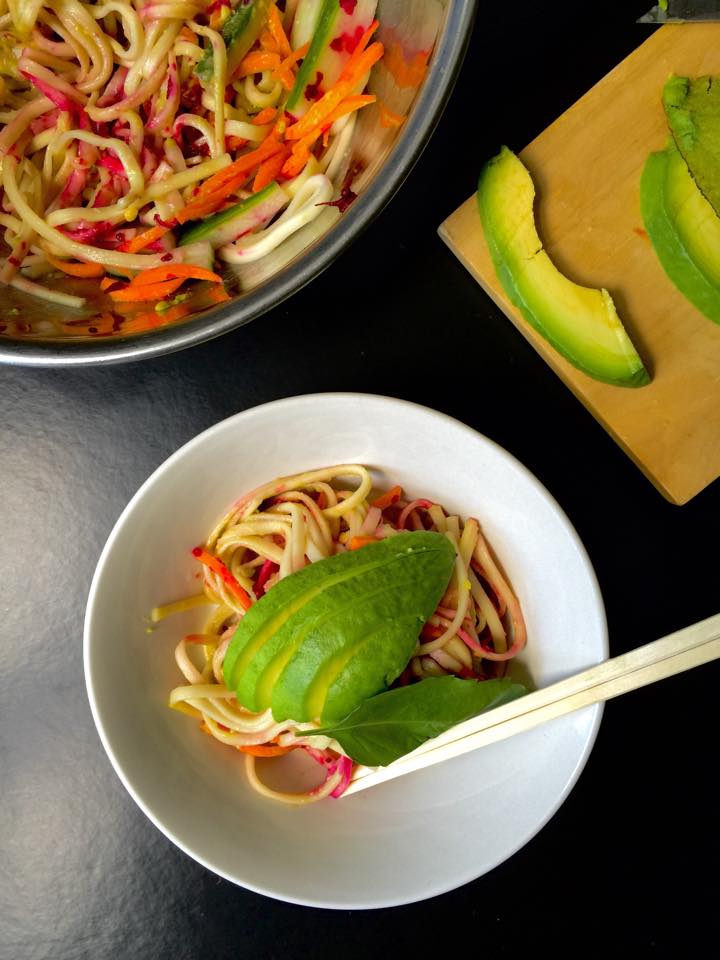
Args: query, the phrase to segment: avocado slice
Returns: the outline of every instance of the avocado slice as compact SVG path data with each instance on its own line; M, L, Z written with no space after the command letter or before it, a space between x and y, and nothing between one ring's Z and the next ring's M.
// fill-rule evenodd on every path
M535 188L529 173L517 156L504 146L500 153L486 164L480 175L477 196L481 220L496 272L507 295L523 316L555 349L579 369L598 380L617 385L636 387L647 384L650 378L619 318L610 295L606 290L587 288L576 284L559 272L545 251L536 229L533 211Z
M230 82L240 63L258 38L265 23L272 0L240 0L222 27L221 33L227 49L227 67L226 82ZM203 83L211 82L213 75L213 49L209 47L197 65L196 74Z
M363 33L372 23L378 0L324 0L319 6L316 0L300 0L296 14L304 24L303 36L307 30L307 25L313 23L311 46L298 71L295 83L287 98L286 109L296 118L306 113L314 101L324 94L339 78L343 68Z
M666 82L663 92L663 103L672 135L678 149L685 161L694 180L717 214L720 214L720 78L705 76L693 79L672 75Z
M245 234L265 226L281 210L290 202L290 197L285 190L274 181L256 194L218 213L197 222L193 222L182 232L179 243L183 245L203 240L209 242L214 249L230 243Z
M223 670L226 684L237 693L238 701L256 713L271 707L275 719L304 721L345 715L366 698L385 688L403 671L414 649L422 625L432 613L450 578L456 551L448 539L434 532L406 533L313 563L279 582L251 608L242 619L227 650Z
M643 170L640 193L642 215L645 227L660 261L667 275L681 293L704 315L715 322L720 324L720 221L692 178L684 160L672 143L667 149L650 155Z

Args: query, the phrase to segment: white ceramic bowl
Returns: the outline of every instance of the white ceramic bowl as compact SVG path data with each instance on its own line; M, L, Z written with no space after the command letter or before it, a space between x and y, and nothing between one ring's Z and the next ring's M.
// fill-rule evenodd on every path
M342 909L383 907L416 901L447 891L482 875L522 847L550 818L571 790L591 750L602 712L596 705L512 739L344 799L292 809L262 798L248 787L239 754L205 736L194 721L166 708L167 692L180 681L172 650L182 633L198 628L204 611L171 618L148 636L147 616L154 605L197 592L196 567L189 553L239 494L273 477L333 463L358 462L371 466L383 484L400 483L415 496L426 496L465 516L477 516L518 593L528 625L529 643L521 658L537 686L543 686L607 658L607 638L603 604L590 562L567 517L540 483L507 452L463 424L431 410L398 400L354 394L328 394L290 398L247 410L202 433L169 458L143 485L120 517L101 555L89 594L84 641L86 683L94 719L111 763L137 804L168 838L215 873L253 890L290 902Z

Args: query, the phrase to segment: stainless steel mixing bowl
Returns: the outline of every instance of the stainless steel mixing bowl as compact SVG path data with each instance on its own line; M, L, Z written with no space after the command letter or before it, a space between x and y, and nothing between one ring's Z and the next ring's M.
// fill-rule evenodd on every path
M60 337L55 331L60 323L67 321L67 311L4 287L0 301L0 362L40 366L61 366L116 363L167 354L213 338L255 319L285 299L322 272L371 221L394 194L425 146L448 98L461 63L475 11L475 0L379 0L378 15L381 25L378 36L388 48L401 49L412 63L413 51L432 51L428 67L419 85L413 85L410 76L397 81L397 71L375 68L369 87L392 112L409 115L401 128L381 126L378 110L361 112L353 137L351 162L363 170L352 182L358 197L343 215L328 207L317 220L241 276L226 274L226 284L233 295L230 301L180 321L139 334L115 333L94 335L85 328L85 335L74 338ZM34 332L17 337L17 319Z

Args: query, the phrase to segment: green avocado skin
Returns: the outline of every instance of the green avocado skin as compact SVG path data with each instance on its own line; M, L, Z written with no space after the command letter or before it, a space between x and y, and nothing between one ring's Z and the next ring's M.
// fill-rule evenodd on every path
M663 104L668 122L675 144L686 162L692 176L703 194L712 205L716 213L720 215L720 78L705 76L692 79L679 76L671 76L665 84L663 92Z
M432 614L449 581L455 560L455 548L447 538L432 531L403 534L311 564L281 581L248 611L241 621L227 651L223 669L226 685L237 692L239 702L256 713L271 707L275 720L336 722L369 697L385 689L403 671L415 648L420 629Z
M500 153L485 164L479 178L477 194L478 208L486 241L497 276L507 296L525 318L559 353L580 370L597 380L618 386L641 387L651 382L648 373L620 323L609 296L604 292L580 287L563 276L547 257L535 228L533 206L534 191L529 175L513 152L504 146ZM611 354L599 346L597 332L606 326L610 310L617 328ZM527 264L536 258L543 259L542 271L537 271L533 279L528 279ZM611 307L601 309L598 302L587 305L587 295L599 298L604 294ZM519 204L520 191L524 191L524 200Z
M679 170L677 152L671 144L665 151L652 153L646 162L642 175L640 193L641 211L645 227L658 257L668 277L682 294L703 314L716 323L720 323L720 290L707 277L691 257L682 240L682 232L669 214L666 203L666 193L670 177ZM720 251L717 253L720 268Z

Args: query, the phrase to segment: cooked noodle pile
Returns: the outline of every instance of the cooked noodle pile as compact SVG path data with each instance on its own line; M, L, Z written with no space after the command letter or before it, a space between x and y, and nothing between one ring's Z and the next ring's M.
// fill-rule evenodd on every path
M203 595L153 610L155 621L201 602L215 605L202 634L185 636L177 645L174 657L188 684L172 690L169 703L200 719L204 732L245 752L249 780L258 791L291 803L304 803L330 796L340 796L352 776L352 763L335 742L311 735L314 724L275 723L270 710L257 715L244 710L223 682L223 660L236 626L246 610L281 579L315 561L409 530L434 530L448 537L456 548L455 570L444 596L421 633L415 653L397 683L408 684L425 677L452 675L479 680L502 675L506 662L522 650L527 638L520 605L494 560L476 520L449 516L441 506L427 499L408 500L399 487L373 497L371 476L362 465L342 465L276 480L241 498L213 530L204 546L192 551L203 566ZM326 780L315 790L297 794L272 791L256 776L255 757L282 755L295 748L304 749L325 768Z
M314 41L318 4L303 0L158 0L0 0L0 159L3 189L0 219L6 253L0 260L0 282L66 307L83 307L85 298L60 291L44 278L57 271L77 278L102 277L105 272L126 278L169 264L188 263L211 269L214 256L229 263L249 263L266 255L330 204L342 207L354 196L344 179L357 111L376 99L363 93L371 68L383 54L382 44L373 40L375 0L344 0L340 15L362 20L356 32L333 41L335 76L302 78L303 63ZM275 184L278 188L272 202L241 234L216 246L180 245L183 224L198 222ZM237 44L229 27L251 7L250 23ZM285 108L292 96L298 103L294 113Z

